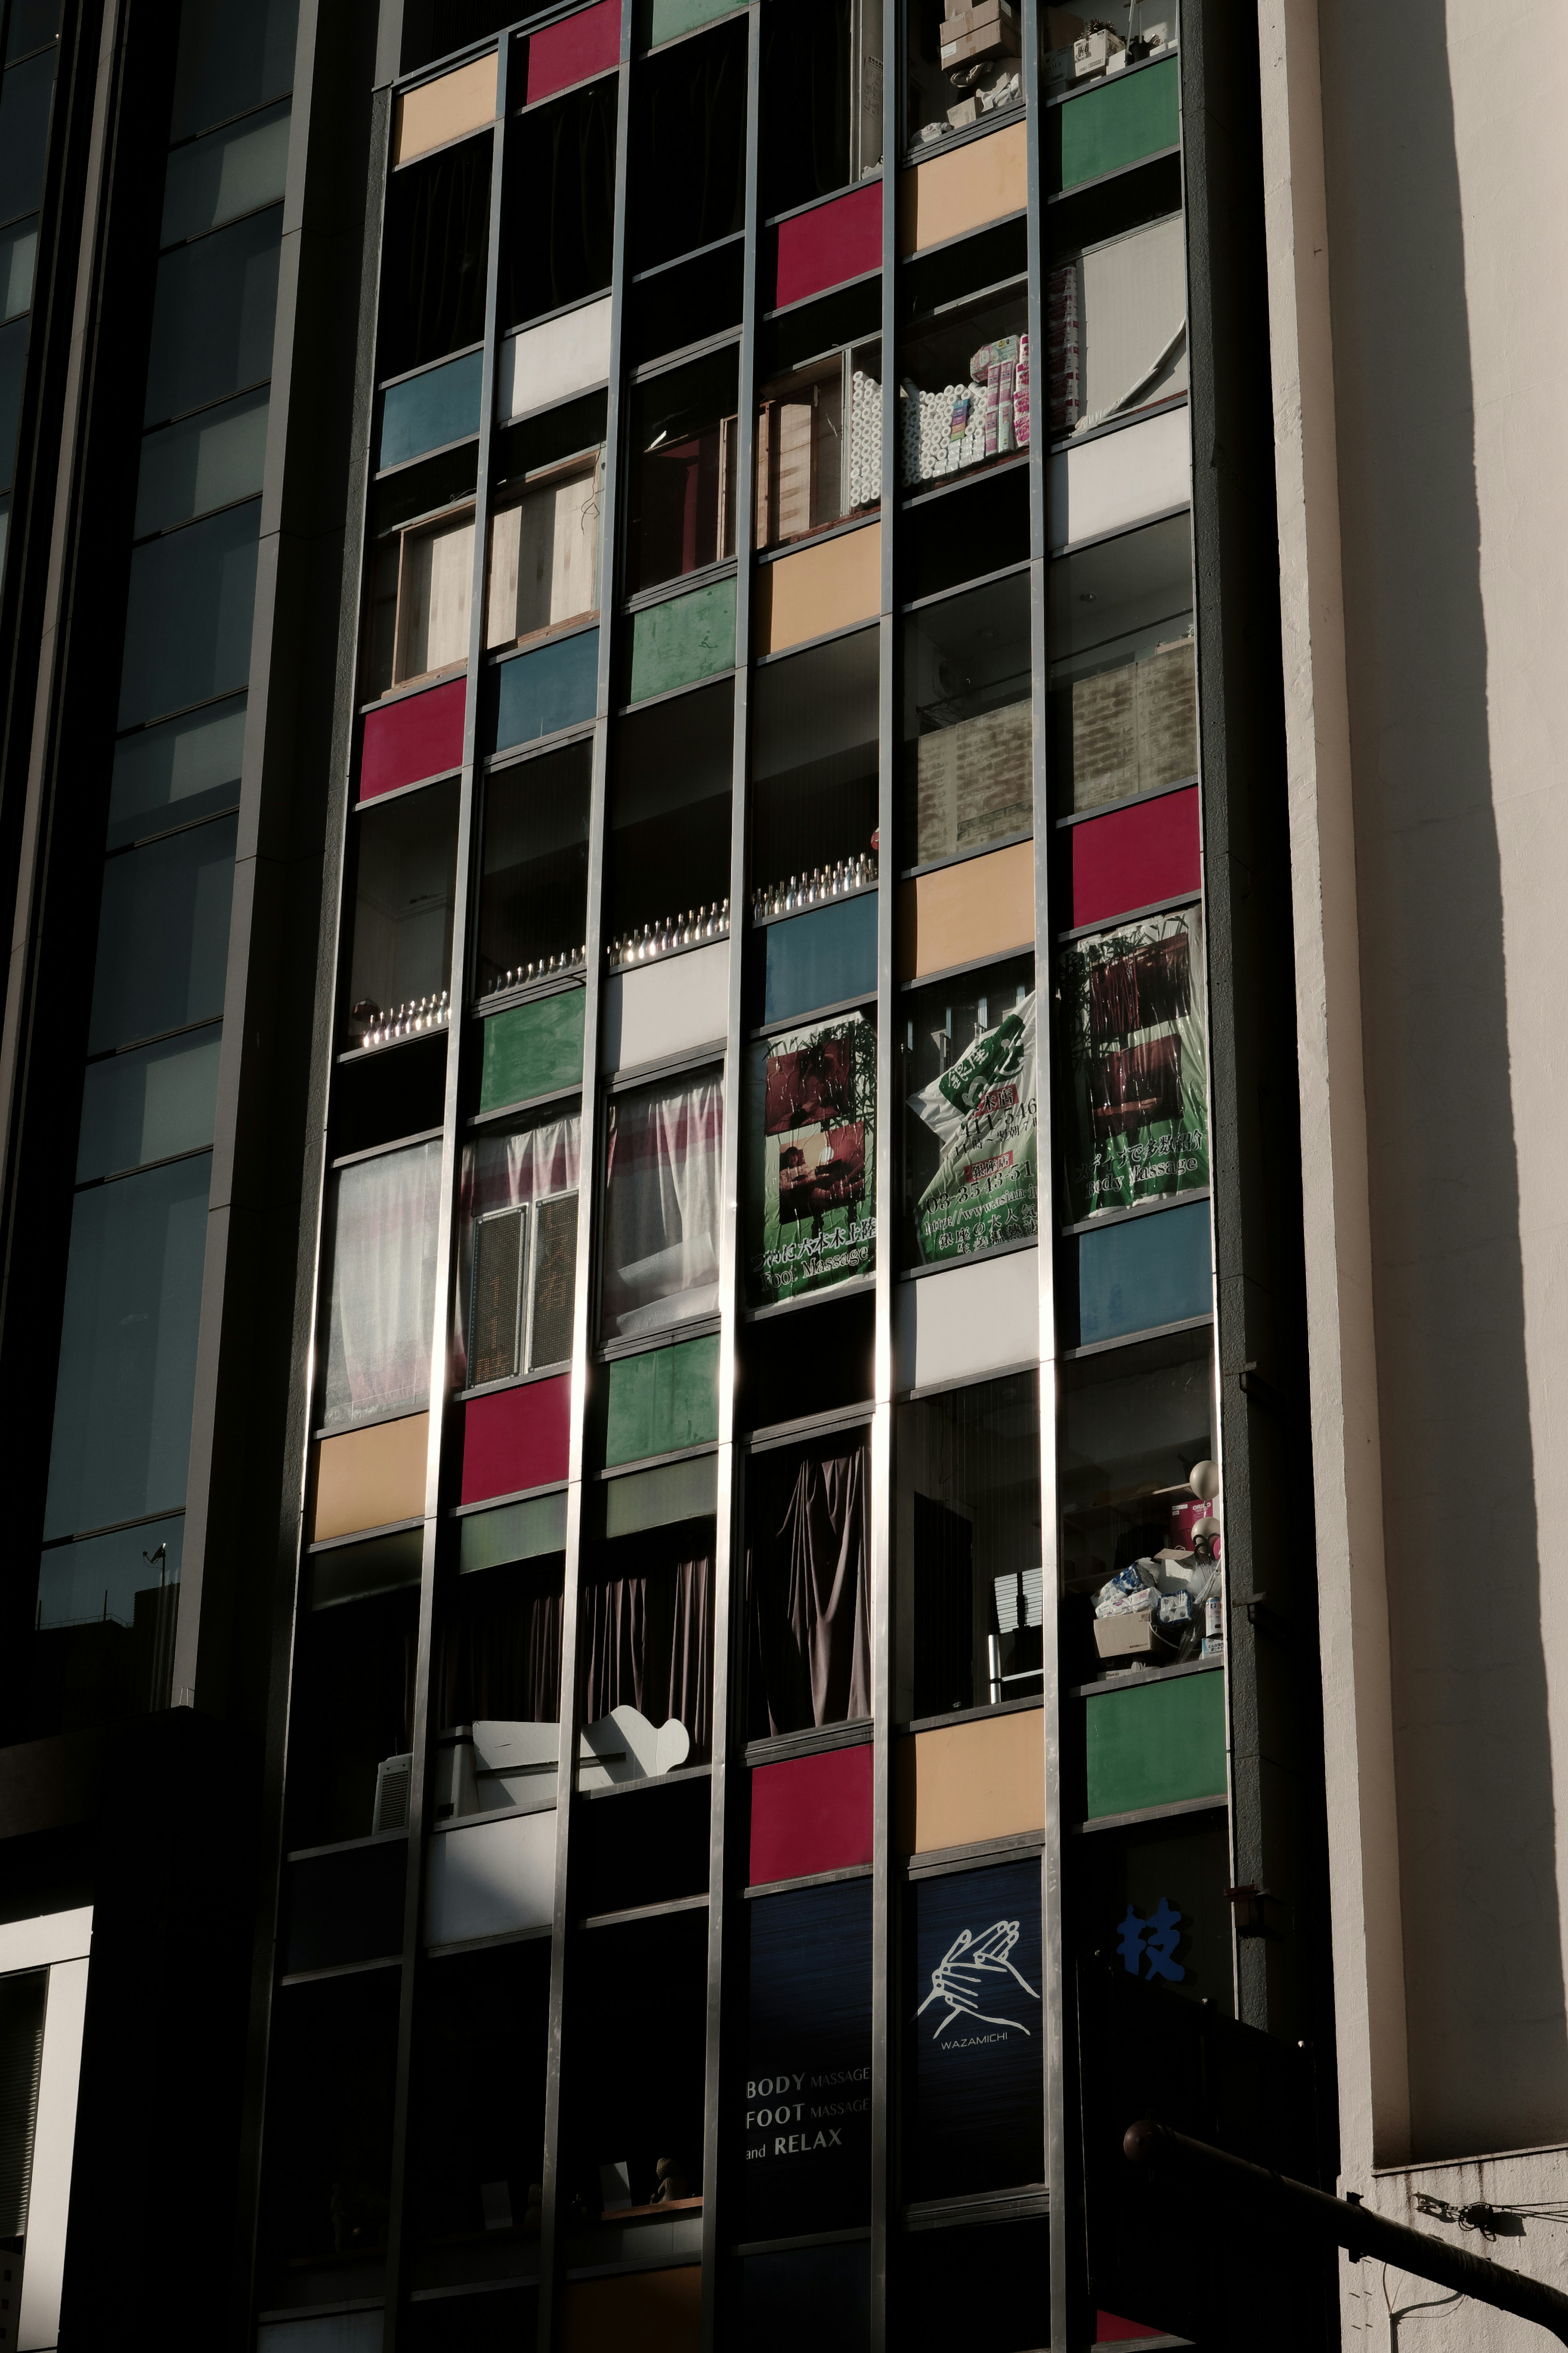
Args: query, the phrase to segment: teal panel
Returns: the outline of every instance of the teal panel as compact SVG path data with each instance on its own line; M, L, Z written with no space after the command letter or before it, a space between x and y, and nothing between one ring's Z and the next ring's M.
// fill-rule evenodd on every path
M637 21L638 47L650 47L690 31L733 12L733 0L639 0Z
M665 1429L668 1431L661 1451L716 1441L718 1435L718 1393L720 1335L715 1334L694 1339L662 1352L667 1361Z
M1212 1306L1208 1203L1202 1201L1119 1222L1081 1234L1076 1239L1079 1345L1110 1339L1210 1314Z
M1047 137L1050 184L1054 189L1068 189L1178 145L1180 137L1179 63L1174 58L1100 84L1048 111Z
M609 1539L715 1513L717 1495L717 1456L710 1455L617 1478L596 1486L595 1492L602 1535Z
M565 1550L567 1493L562 1493L524 1500L492 1511L468 1514L460 1522L459 1574L520 1562Z
M496 712L494 744L499 751L593 719L596 697L599 634L597 628L584 630L506 661L495 672Z
M485 1112L582 1083L585 992L574 988L490 1016L485 1020L479 1110Z
M734 666L736 583L731 577L645 609L633 616L628 701L634 702L730 670Z
M377 466L383 470L463 438L479 429L483 353L473 353L391 387L383 396Z
M876 992L878 894L869 890L850 900L828 904L766 927L764 1020L771 1024Z
M616 1361L608 1367L605 1461L608 1467L717 1440L718 1432L717 1400L719 1335L712 1335Z
M605 1465L611 1467L670 1450L658 1447L654 1435L657 1419L658 1363L665 1351L658 1351L614 1362L608 1366L605 1435Z
M1089 1697L1084 1704L1086 1720L1088 1818L1132 1812L1184 1800L1226 1795L1224 1672L1212 1670Z

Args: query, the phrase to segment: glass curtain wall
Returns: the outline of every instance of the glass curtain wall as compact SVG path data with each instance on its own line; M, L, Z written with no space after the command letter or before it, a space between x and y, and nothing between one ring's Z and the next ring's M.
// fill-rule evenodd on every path
M0 587L5 580L22 409L37 268L42 200L54 100L62 0L11 0L0 15Z

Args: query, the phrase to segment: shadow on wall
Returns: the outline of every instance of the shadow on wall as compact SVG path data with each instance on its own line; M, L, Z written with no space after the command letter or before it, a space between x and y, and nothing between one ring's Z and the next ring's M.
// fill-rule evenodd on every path
M1469 324L1452 92L1440 13L1421 38L1394 0L1323 0L1321 18L1384 1483L1414 2158L1455 2156L1560 2139L1568 2126L1568 2068L1506 998L1503 910L1488 730L1488 654L1480 577Z

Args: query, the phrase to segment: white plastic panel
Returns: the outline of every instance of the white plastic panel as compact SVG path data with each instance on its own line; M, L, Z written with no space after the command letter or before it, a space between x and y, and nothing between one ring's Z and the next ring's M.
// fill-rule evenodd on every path
M377 2307L261 2325L257 2333L258 2353L380 2353L384 2331L384 2313Z
M441 1945L552 1925L553 1906L555 1809L488 1822L481 1821L438 1833L432 1839L426 1896L426 1942Z
M729 941L720 941L647 965L612 974L605 984L601 1037L601 1068L621 1071L724 1040L728 1025Z
M931 1388L1026 1363L1038 1357L1038 1255L1034 1250L1015 1251L893 1286L896 1386L900 1390Z
M1123 528L1190 501L1189 414L1185 405L1053 456L1048 467L1049 542L1052 552Z
M500 350L498 413L502 423L606 382L609 374L611 297L606 297L505 339Z

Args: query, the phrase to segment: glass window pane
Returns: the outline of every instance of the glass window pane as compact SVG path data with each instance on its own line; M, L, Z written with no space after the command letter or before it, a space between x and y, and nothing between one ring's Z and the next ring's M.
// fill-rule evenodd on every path
M1175 211L1093 244L1051 268L1047 282L1047 307L1053 360L1050 427L1053 437L1086 430L1114 417L1131 417L1151 404L1186 391L1188 377L1185 319L1185 255L1183 215Z
M180 139L239 114L267 100L284 96L292 85L299 0L185 0L182 11L171 139Z
M134 529L138 537L172 528L194 517L259 493L262 487L269 396L265 389L143 437Z
M421 1412L428 1406L441 1144L433 1142L353 1165L338 1173L332 1198L330 1238L331 1264L323 1423L330 1430L342 1429L392 1411Z
M753 719L752 873L761 912L778 912L791 888L817 880L823 897L845 896L876 873L878 815L879 633L872 628L756 670L752 688Z
M483 340L493 139L488 132L394 174L387 198L378 377L384 381Z
M721 1074L709 1072L686 1080L616 1095L606 1107L606 1198L600 1327L602 1339L637 1337L717 1312L719 1201L723 1103Z
M611 284L617 81L606 76L529 113L513 125L505 191L500 311L504 323L511 326L582 300Z
M445 1003L451 957L458 789L455 781L429 788L358 817L356 876L349 991L351 1041L362 1044L370 1031Z
M1064 948L1058 958L1058 993L1068 1050L1068 1101L1063 1136L1069 1221L1203 1188L1208 1182L1203 918L1195 908L1110 928Z
M868 2353L870 2338L870 2266L868 2243L855 2242L745 2256L741 2262L741 2340L751 2353L795 2353L807 2342L816 2353Z
M458 1282L463 1330L458 1340L456 1373L458 1386L474 1386L506 1374L479 1370L477 1349L472 1366L468 1362L476 1311L480 1305L482 1249L476 1247L476 1237L510 1223L509 1213L546 1201L558 1211L563 1199L572 1205L563 1223L570 1228L572 1262L574 1267L581 1114L574 1109L542 1118L509 1134L483 1136L465 1146L458 1198ZM547 1321L552 1322L564 1303L566 1345L559 1356L571 1356L572 1273L567 1275L563 1303L555 1296L561 1274L559 1238L553 1226L549 1240L535 1235L536 1285L542 1275L546 1279ZM558 1361L556 1355L541 1357L536 1345L533 1356L539 1364ZM517 1302L526 1305L526 1290L519 1288Z
M999 1868L931 1877L907 1890L904 2052L904 2196L915 2200L974 2193L1040 2182L1045 2173L1040 1860L1035 1856Z
M8 220L37 207L42 191L57 55L52 47L24 63L8 68L0 79L0 219Z
M38 232L37 217L0 234L0 320L9 321L30 309L35 273Z
M765 1452L752 1459L747 1475L748 1736L753 1740L868 1717L872 1712L869 1623L868 1452L863 1434L851 1432L808 1446Z
M216 1026L211 1031L167 1041L89 1066L86 1075L76 1175L79 1184L211 1145L214 1134L222 1029Z
M112 1524L184 1503L211 1165L203 1155L81 1193L75 1201L68 1258L45 1532L50 1537Z
M637 938L657 940L700 909L705 927L721 907L727 929L734 721L733 683L727 681L659 703L621 723L612 737L605 928L611 938L613 961L634 961Z
M529 2209L529 2189L542 2174L549 2009L550 1943L546 1940L451 1957L430 1967L422 1988L423 2028L416 2064L414 2197L420 2235L444 2241L504 2225L498 2186L514 2225L522 2226ZM465 2353L488 2353L490 2295L459 2297ZM518 2343L523 2342L521 2319L510 2313Z
M472 1232L473 1266L469 1288L468 1353L471 1379L474 1386L507 1379L521 1371L524 1335L528 1234L525 1207L493 1212L475 1222Z
M515 643L597 611L596 562L601 509L600 469L596 463L566 469L498 512L492 522L487 617L487 646Z
M733 554L735 546L734 439L737 396L737 353L729 349L658 378L637 391L633 397L627 534L627 593L677 577Z
M904 805L906 855L915 864L930 863L1033 830L1033 805L1029 584L1025 573L923 608L904 623Z
M567 1362L572 1354L578 1217L577 1197L574 1194L542 1202L535 1219L533 1286L530 1338L530 1366L532 1370Z
M286 102L258 116L249 117L174 152L168 163L160 245L168 246L196 236L280 199L284 193L291 108Z
M1020 12L1011 0L1003 0L998 16L955 46L943 31L944 0L908 0L906 25L908 75L907 144L925 147L973 124L1022 103ZM957 45L962 55L950 58L943 52Z
M760 1898L743 1905L748 1935L745 2061L732 2085L727 2134L741 2208L736 2236L744 2241L777 2239L856 2226L869 2219L872 1957L871 1882L869 1878Z
M9 494L0 495L0 586L4 584L6 551L8 541L11 500Z
M645 269L739 232L744 225L747 34L743 20L668 49L639 66L632 79L632 184L644 194L629 225L635 268Z
M159 265L143 421L153 425L222 398L270 376L282 210L272 208L164 256Z
M14 480L20 412L24 386L30 321L25 314L0 329L0 492L10 489Z
M182 1514L46 1550L40 1561L34 1630L29 1645L26 1736L37 1737L162 1709L170 1704L184 1519Z
M226 703L147 729L117 744L114 758L107 847L115 849L137 838L238 803L247 699L241 694Z
M482 997L554 970L574 969L583 960L586 907L588 823L593 747L586 742L491 776L486 786L476 979L476 993Z
M782 0L762 11L762 207L766 216L790 210L834 192L859 175L860 163L851 164L852 91L850 44L859 7L847 9L840 0ZM878 158L867 154L867 169Z
M1034 1237L1037 1229L1037 1006L1032 959L1025 956L903 997L900 1085L906 1105L903 1178L906 1250L910 1263L933 1264Z
M61 0L13 0L7 34L5 53L8 59L22 57L58 38L61 12Z
M1029 448L1027 295L1021 284L1015 292L952 307L931 321L906 332L900 385L901 479L906 486L922 485Z
M579 1641L583 1666L583 1729L578 1787L587 1788L646 1778L710 1759L712 1734L711 1691L715 1522L709 1514L664 1521L586 1548L583 1567Z
M89 1050L95 1052L216 1017L223 1010L237 820L226 818L111 858L105 866Z
M1190 521L1185 514L1100 543L1048 566L1049 700L1053 770L1059 812L1088 809L1196 776L1196 705Z
M118 724L127 726L246 687L249 673L260 508L258 501L208 518L133 551Z

